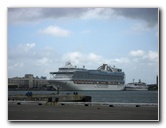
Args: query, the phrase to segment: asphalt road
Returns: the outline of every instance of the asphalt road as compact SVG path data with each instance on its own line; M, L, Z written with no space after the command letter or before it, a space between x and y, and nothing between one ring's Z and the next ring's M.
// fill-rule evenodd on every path
M118 106L114 107L104 106L89 106L71 105L69 106L65 105L59 106L39 105L18 105L10 104L12 105L8 105L8 120L11 121L19 121L24 120L22 121L28 120L26 121L36 120L34 121L40 120L44 120L48 121L49 120L54 121L58 121L62 120L65 121L69 120L74 121L78 120L79 121L88 121L99 120L104 121L102 120L113 121L130 121L128 120L135 121L158 121L158 107L131 107Z

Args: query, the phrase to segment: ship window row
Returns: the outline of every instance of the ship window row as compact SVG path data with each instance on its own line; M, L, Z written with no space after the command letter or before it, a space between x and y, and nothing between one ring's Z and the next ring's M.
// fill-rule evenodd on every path
M79 78L81 79L71 79L74 81L89 81L100 82L104 81L102 82L120 82L121 83L126 81L122 80L111 80L97 79L83 79Z
M89 74L102 75L108 75L115 74L113 75L117 74L115 75L121 75L125 73L113 72L103 72L95 71L91 71L93 72L89 72Z
M73 80L74 84L98 84L109 85L113 85L124 84L124 82L111 81L107 82L103 81L90 81L82 80L78 81L74 80L74 82Z
M98 79L111 80L124 80L124 76L110 76L106 75L108 76L98 75L88 75L78 74L77 76L73 76L73 78L77 78L88 79Z
M56 78L69 78L70 76L70 78L74 75L70 74L58 74L57 73Z

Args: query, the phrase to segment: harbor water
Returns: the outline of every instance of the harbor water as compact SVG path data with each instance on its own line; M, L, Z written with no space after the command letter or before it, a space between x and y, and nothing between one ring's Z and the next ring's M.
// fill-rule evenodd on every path
M158 103L158 91L78 91L76 92L79 94L87 95L92 97L92 102L103 102L120 103ZM55 94L58 92L54 91L31 91L33 95L34 94ZM8 91L8 95L26 94L29 91ZM60 95L63 94L72 94L76 91L60 91Z

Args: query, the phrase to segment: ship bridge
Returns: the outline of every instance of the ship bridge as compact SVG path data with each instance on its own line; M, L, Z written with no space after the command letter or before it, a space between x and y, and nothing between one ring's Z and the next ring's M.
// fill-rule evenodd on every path
M50 75L52 75L54 79L55 78L59 78L57 79L62 78L71 78L73 76L74 72L79 71L86 71L87 69L86 70L84 65L83 68L77 68L77 66L74 66L70 63L72 62L66 62L64 67L59 68L59 71L55 72L50 72Z

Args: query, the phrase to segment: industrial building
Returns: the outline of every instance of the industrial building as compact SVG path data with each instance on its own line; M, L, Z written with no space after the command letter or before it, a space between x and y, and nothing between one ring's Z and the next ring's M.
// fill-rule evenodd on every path
M41 76L40 79L38 76L34 77L33 74L25 74L25 76L23 77L18 77L8 78L8 86L12 88L12 87L16 87L17 86L19 88L40 88L45 86L48 85L48 81L46 77Z

